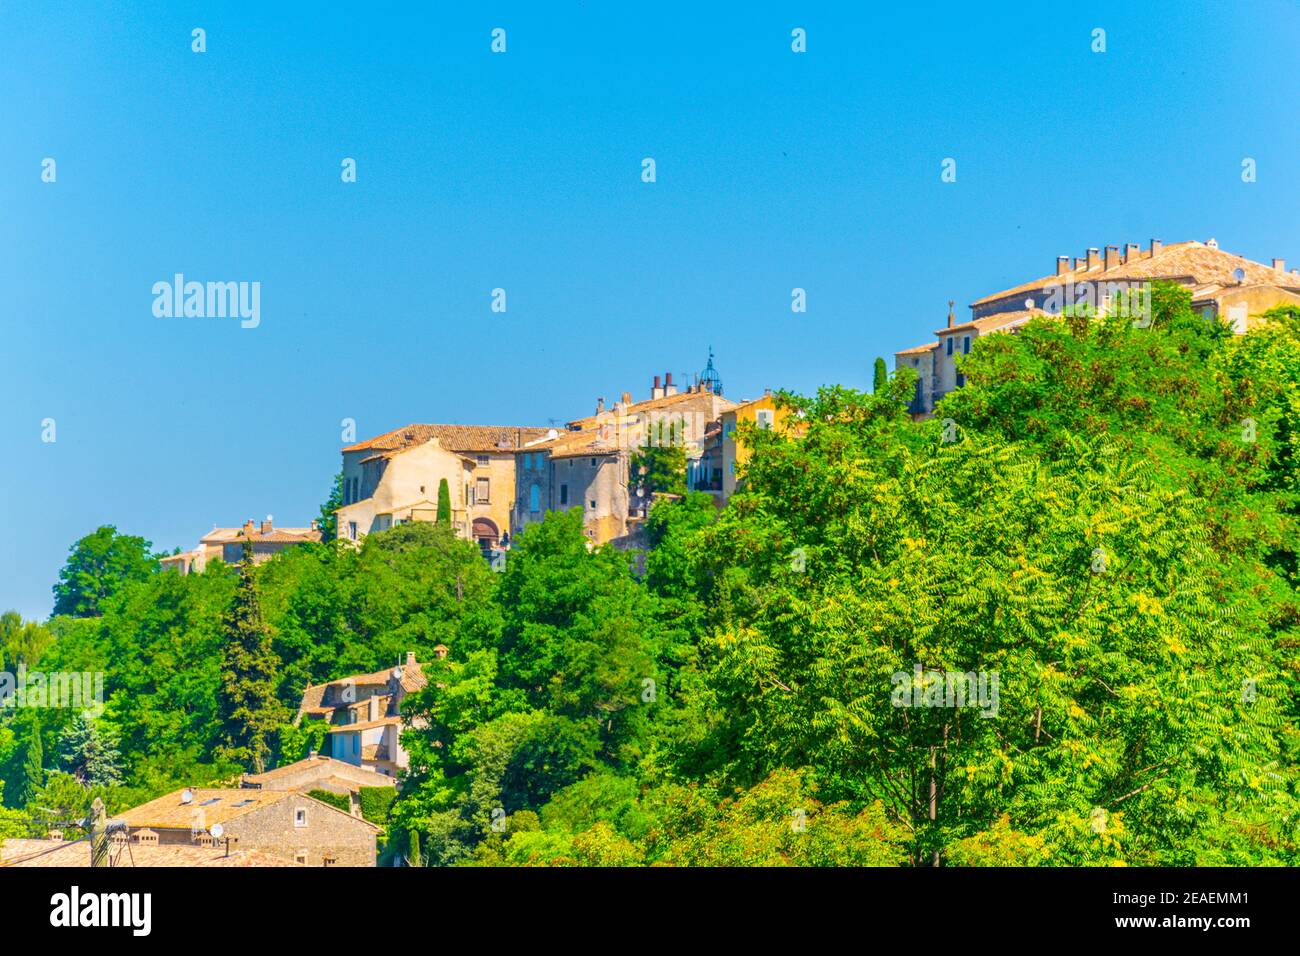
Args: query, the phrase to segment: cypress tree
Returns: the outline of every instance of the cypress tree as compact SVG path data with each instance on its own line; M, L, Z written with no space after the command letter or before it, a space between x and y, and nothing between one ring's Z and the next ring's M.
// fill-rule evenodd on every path
M448 482L445 478L440 480L438 491L437 508L437 523L450 523L452 516L449 487Z
M28 745L24 767L24 803L30 803L36 792L44 783L43 754L41 740L41 728L38 720L34 720Z
M886 389L888 381L888 375L886 361L881 357L877 357L874 362L873 387L873 393L880 394Z
M220 750L226 758L252 767L258 773L263 772L271 749L271 739L277 727L287 717L276 696L276 675L280 662L273 650L269 633L263 621L253 571L251 544L245 540L239 571L239 581L232 604L224 616L220 703L225 725L226 745Z

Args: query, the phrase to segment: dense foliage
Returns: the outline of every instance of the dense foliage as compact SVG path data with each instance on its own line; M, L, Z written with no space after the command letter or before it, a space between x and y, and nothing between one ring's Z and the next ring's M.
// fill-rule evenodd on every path
M403 525L363 540L299 546L254 569L211 564L203 574L129 573L81 589L94 600L40 625L0 617L0 653L9 667L106 672L107 707L90 721L53 709L7 708L0 719L1 833L103 794L111 811L177 786L232 779L255 763L256 747L232 746L230 689L254 672L268 687L260 730L268 763L289 763L319 746L319 730L287 723L307 683L388 667L415 651L430 682L403 702L410 767L400 792L362 792L364 814L387 827L385 859L415 865L1293 865L1300 835L1297 714L1300 320L1285 311L1243 337L1193 314L1185 291L1159 286L1150 325L1084 315L1034 320L1013 335L984 336L959 364L967 382L922 423L907 416L911 372L878 379L871 395L835 386L810 397L783 396L802 427L738 432L753 449L726 509L699 492L662 498L642 526L645 554L586 546L580 511L551 514L516 537L499 575L447 523ZM73 553L136 551L112 536ZM274 667L251 670L231 645ZM662 460L639 460L652 481Z

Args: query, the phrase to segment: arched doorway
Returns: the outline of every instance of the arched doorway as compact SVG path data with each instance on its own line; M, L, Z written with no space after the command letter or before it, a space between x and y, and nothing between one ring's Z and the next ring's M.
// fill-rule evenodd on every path
M471 532L474 540L483 548L495 548L499 540L499 529L491 519L481 517L473 519Z

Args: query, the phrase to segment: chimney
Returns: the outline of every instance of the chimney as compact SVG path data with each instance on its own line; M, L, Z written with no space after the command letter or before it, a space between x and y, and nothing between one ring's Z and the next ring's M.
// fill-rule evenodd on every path
M416 652L408 650L406 653L406 667L413 667L416 663Z
M666 372L665 376L664 393L665 397L675 395L677 394L677 390L672 381L672 372Z
M242 530L246 533L252 532L256 526L254 521L250 516L246 521Z
M439 644L434 648L435 656L439 659L445 659L449 650L444 644Z
M272 523L271 516L269 516L261 522L260 528L261 534L269 534L272 530Z
M1272 258L1272 268L1277 271L1284 272L1286 271L1286 266L1285 259L1281 258Z
M950 328L954 327L955 321L953 308L955 304L955 300L949 300L948 303L949 309L947 319L947 327Z
M601 414L604 410L604 400L603 396L598 398L596 408L596 413L597 415Z
M318 751L312 748L309 752L308 758L315 760L318 756Z
M1070 270L1070 256L1057 256L1056 275L1058 276L1062 275Z
M1124 260L1126 263L1135 261L1140 258L1140 245L1136 243L1126 243L1125 247Z
M1150 255L1153 257L1161 251L1163 244L1161 240L1154 238L1152 238L1150 242Z
M1118 267L1120 263L1120 258L1118 246L1114 245L1109 245L1105 247L1105 269L1108 270Z
M310 529L314 532L319 530L319 526L318 519L312 519L310 523Z
M630 405L632 400L630 392L624 391L621 396L621 400L624 405Z
M1074 271L1078 271L1083 269L1086 264L1086 259L1077 257L1074 260Z
M664 391L661 385L661 377L658 375L654 375L652 390L650 396L651 400L663 397Z
M378 695L372 695L367 700L367 719L370 723L379 719L379 700Z
M1101 258L1099 248L1092 247L1087 249L1087 268L1091 270L1101 265Z

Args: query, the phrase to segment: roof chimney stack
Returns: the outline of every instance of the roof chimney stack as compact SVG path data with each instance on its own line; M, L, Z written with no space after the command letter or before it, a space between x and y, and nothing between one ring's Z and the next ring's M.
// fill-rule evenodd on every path
M1125 247L1124 260L1126 263L1133 262L1140 258L1140 245L1136 243L1126 243Z
M1093 247L1086 249L1087 263L1087 268L1091 270L1100 266L1101 262L1100 249Z
M1286 263L1284 258L1272 258L1272 268L1277 271L1284 272L1286 271Z
M1105 269L1108 270L1118 267L1120 263L1120 258L1118 246L1114 245L1109 245L1105 247Z
M652 390L650 396L651 400L663 397L664 392L661 383L661 377L658 375L654 375Z
M665 397L675 395L677 394L677 389L673 384L671 372L665 372L665 382L664 393Z
M1152 238L1150 242L1150 255L1153 257L1161 251L1163 244L1161 240L1154 238Z
M1056 275L1059 276L1064 274L1070 270L1070 256L1058 256L1056 264Z
M949 300L948 305L949 307L947 319L947 327L952 328L955 324L955 320L953 308L955 304L955 300Z
M596 408L596 414L599 415L604 412L604 400L603 396L598 397Z

